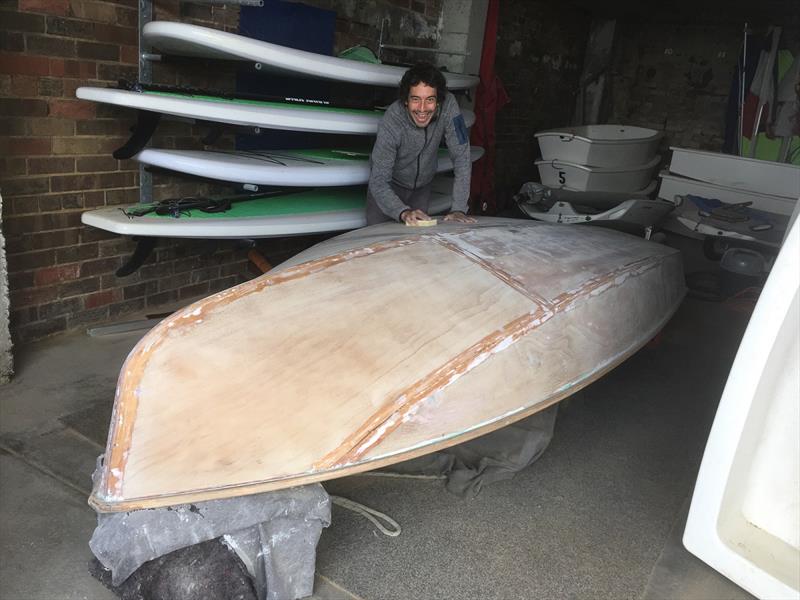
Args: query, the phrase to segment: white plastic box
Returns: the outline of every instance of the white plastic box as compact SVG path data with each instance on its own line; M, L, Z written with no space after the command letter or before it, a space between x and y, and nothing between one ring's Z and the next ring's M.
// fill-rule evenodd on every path
M662 179L657 197L675 202L675 196L689 194L735 204L749 202L752 208L790 217L799 201L795 198L758 193L739 188L710 183L662 172L659 176Z
M647 163L631 165L624 167L601 167L587 166L561 160L540 160L536 162L542 184L555 188L567 188L578 191L636 192L645 188L649 185L660 162L660 156L656 156Z
M591 125L542 131L535 134L541 150L542 160L547 161L557 160L579 165L614 168L623 167L627 168L648 163L655 157L663 133L652 129L622 125L608 124L606 125Z
M710 183L757 193L791 198L795 200L800 197L800 166L718 153L672 147L673 154L670 165L670 173Z

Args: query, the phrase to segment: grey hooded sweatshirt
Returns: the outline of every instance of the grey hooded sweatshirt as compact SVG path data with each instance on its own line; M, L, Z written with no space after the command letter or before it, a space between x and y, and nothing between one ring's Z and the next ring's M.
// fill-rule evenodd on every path
M424 128L418 127L413 121L404 103L399 99L389 106L379 126L376 141L370 158L371 170L368 189L368 202L374 202L381 211L391 219L398 220L401 213L409 208L392 188L393 185L411 191L422 188L430 183L436 173L438 147L444 137L454 168L453 202L451 211L467 212L471 170L470 151L468 130L455 97L449 91L432 121Z

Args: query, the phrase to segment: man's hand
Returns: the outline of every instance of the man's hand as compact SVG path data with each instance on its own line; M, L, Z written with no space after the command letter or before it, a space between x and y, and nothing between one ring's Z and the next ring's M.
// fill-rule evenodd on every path
M465 213L458 211L447 214L443 217L443 221L457 222L470 224L471 223L477 223L476 219L465 214Z
M408 225L416 225L418 221L426 221L432 219L424 211L417 209L406 209L401 213L400 217L401 221Z

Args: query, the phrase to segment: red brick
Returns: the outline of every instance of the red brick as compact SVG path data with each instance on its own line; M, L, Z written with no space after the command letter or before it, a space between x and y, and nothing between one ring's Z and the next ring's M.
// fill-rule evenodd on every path
M107 24L97 24L95 28L95 40L103 42L108 42L123 45L138 45L138 33L136 27L123 27Z
M46 31L50 34L73 38L95 40L95 23L87 21L67 18L60 16L48 16L46 19Z
M25 75L14 75L11 79L11 94L15 97L19 98L34 97L38 95L38 88L39 78Z
M49 177L18 177L5 182L2 189L3 194L8 197L15 196L21 196L33 194L45 193L49 192Z
M94 155L110 153L123 144L125 140L97 136L97 137L70 136L72 137L59 137L53 138L53 144L52 153L64 155Z
M139 199L139 188L121 188L123 189L107 190L105 193L106 201L106 205L113 206L136 203Z
M86 191L82 192L83 204L84 208L94 208L106 205L105 204L105 196L103 191L99 190L99 191L88 192Z
M90 156L88 157L80 157L77 159L76 170L81 173L94 172L101 172L114 171L118 170L118 161L110 156Z
M85 79L95 79L97 75L97 66L95 62L89 61L66 60L58 58L52 58L49 63L50 75L58 77L65 77Z
M98 22L115 23L117 14L117 7L111 4L100 2L77 0L72 0L71 5L71 12L74 17Z
M0 154L8 156L48 155L52 152L51 140L47 138L33 137L31 138L8 138L0 139Z
M50 267L37 270L34 275L34 282L36 286L44 286L76 279L80 272L80 268L79 264L69 264L66 265Z
M91 42L77 42L77 58L110 61L118 61L120 54L120 47L110 44Z
M37 307L28 307L18 310L12 311L10 314L10 321L12 330L13 330L19 327L39 320Z
M24 37L21 32L12 32L4 30L0 32L0 50L4 51L21 52L25 50Z
M15 337L19 342L29 342L45 338L67 330L67 321L65 316L54 319L32 323L16 327L14 331Z
M121 236L113 240L104 241L99 243L99 255L104 257L113 256L127 256L133 252L135 245L130 238Z
M117 64L99 64L97 70L97 79L104 81L109 81L116 82L120 80L135 81L138 77L138 68L133 66L129 66Z
M37 32L45 32L45 20L44 16L31 14L15 10L11 11L7 10L0 10L0 21L3 25L3 29L10 31Z
M24 215L37 212L38 208L38 196L33 196L31 197L24 197L4 199L3 206L3 214L6 219L10 216Z
M21 308L40 305L57 300L59 296L59 291L58 286L49 286L45 287L34 287L12 291L9 298L11 307L16 310Z
M6 179L15 176L23 175L26 173L25 158L0 158L0 179Z
M0 136L23 136L27 134L26 125L26 121L15 117L13 118L0 118Z
M50 60L45 57L20 55L5 53L0 54L0 72L7 74L46 75L50 74Z
M40 250L59 247L70 246L78 242L79 234L77 229L62 229L62 230L33 233L23 236L23 243L26 251Z
M109 188L124 187L131 187L134 183L134 173L128 172L113 172L109 173L56 176L51 177L51 188L53 192L57 192L79 190L97 190Z
M99 291L100 280L96 277L88 279L80 279L64 283L59 286L60 295L65 298L78 295L82 295L94 292Z
M120 257L108 257L82 262L80 272L82 277L94 276L105 273L113 272L121 265L121 261Z
M83 311L68 316L67 325L70 329L100 323L108 320L108 307L106 306Z
M75 132L75 122L73 119L50 117L33 117L25 119L26 129L26 135L31 136L74 136Z
M109 317L112 319L128 314L141 311L145 308L145 302L143 298L140 298L115 304L109 305Z
M51 116L79 119L92 119L95 115L95 104L84 102L79 100L51 99L49 102L49 108Z
M65 300L61 300L47 304L42 305L38 307L39 320L49 320L58 317L73 314L79 312L83 309L83 300L79 296Z
M83 261L98 257L98 242L84 244L56 249L56 264L62 264L72 262Z
M136 46L120 46L120 62L126 64L138 65L139 56L138 47Z
M81 243L86 243L116 238L118 234L117 234L96 228L86 226L81 231Z
M75 159L68 157L44 157L42 158L32 158L28 159L28 173L32 175L37 174L70 173L75 171Z
M55 15L60 15L64 16L68 14L69 6L69 0L19 0L19 10L31 13L43 13Z
M148 281L146 282L138 283L133 285L129 285L122 288L123 299L128 300L149 295L158 291L158 283L154 281Z
M11 117L38 116L47 116L47 102L43 100L7 98L0 98L0 114Z
M37 55L67 57L71 57L75 55L76 49L76 42L72 40L53 36L30 34L26 36L26 46L28 53Z
M118 300L119 298L119 294L118 290L106 290L91 294L85 297L84 304L87 309L90 309L108 305Z
M116 23L121 26L132 27L138 27L138 12L124 7L116 7ZM238 14L237 16L237 29L238 27Z
M70 98L74 98L77 88L82 86L86 84L85 80L79 79L63 79L63 78L59 80L62 82L62 93L63 97Z
M149 307L158 307L176 303L178 299L178 292L172 289L171 291L163 292L146 297L146 305Z
M38 81L38 96L63 96L64 89L63 80L52 78L40 78Z
M130 134L130 122L123 119L116 118L114 119L95 119L87 121L78 121L76 124L76 134L80 136L124 136Z

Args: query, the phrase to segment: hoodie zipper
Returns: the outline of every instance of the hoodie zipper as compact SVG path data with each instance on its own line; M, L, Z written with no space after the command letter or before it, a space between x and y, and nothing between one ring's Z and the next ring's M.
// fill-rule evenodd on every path
M427 133L428 129L427 126L424 128L425 140L422 148L418 154L416 163L416 171L414 183L412 190L416 190L418 178L420 167L420 163L421 155L424 151L426 147L428 142L428 138Z

